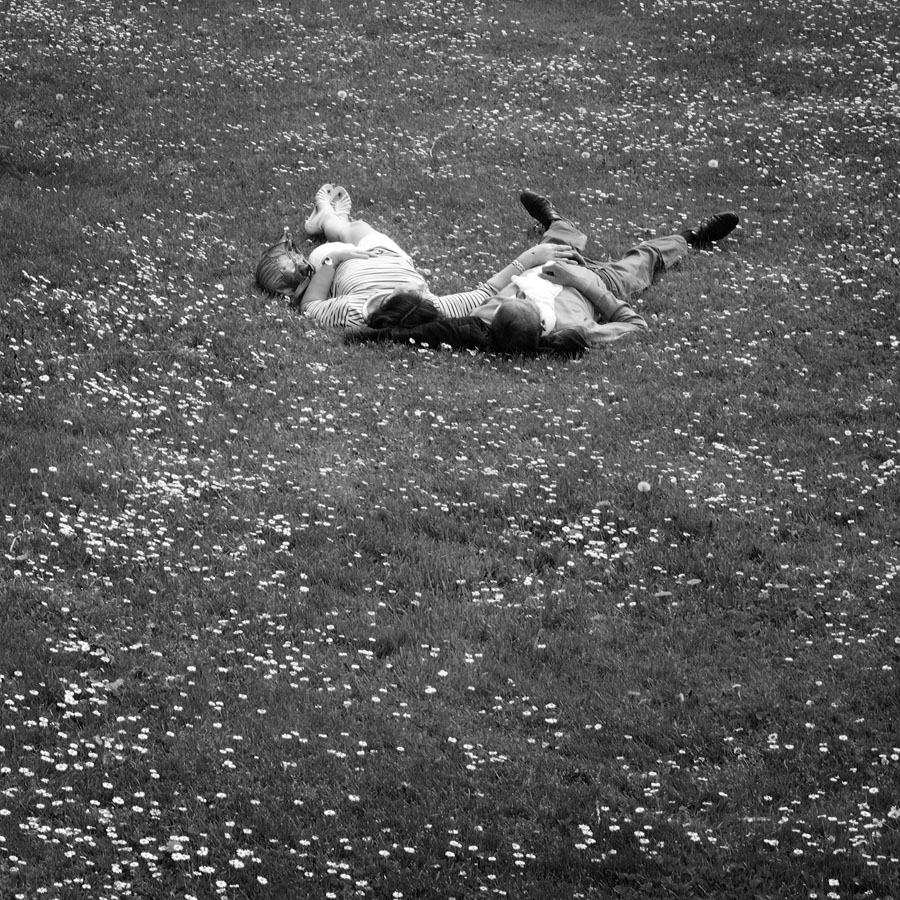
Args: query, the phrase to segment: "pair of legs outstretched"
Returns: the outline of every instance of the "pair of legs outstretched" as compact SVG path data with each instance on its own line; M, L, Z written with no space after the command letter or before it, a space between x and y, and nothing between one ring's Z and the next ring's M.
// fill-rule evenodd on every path
M670 235L641 242L630 249L619 261L597 261L583 255L588 239L574 224L559 213L548 198L527 189L520 194L520 200L525 209L544 229L543 240L568 245L582 253L585 267L599 276L613 294L624 301L649 287L658 277L678 263L690 249L711 249L713 243L721 240L733 231L740 219L734 212L717 213L701 222L698 226Z

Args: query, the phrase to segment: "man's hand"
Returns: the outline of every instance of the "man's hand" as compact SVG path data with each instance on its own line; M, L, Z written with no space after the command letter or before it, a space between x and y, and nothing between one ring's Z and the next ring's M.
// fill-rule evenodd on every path
M565 245L548 242L536 245L523 252L518 258L518 262L527 269L542 266L546 264L562 261L568 261L583 265L584 260L580 253L573 248Z
M540 276L552 283L566 287L570 287L583 291L588 273L584 265L575 265L569 262L561 260L557 260L544 263Z

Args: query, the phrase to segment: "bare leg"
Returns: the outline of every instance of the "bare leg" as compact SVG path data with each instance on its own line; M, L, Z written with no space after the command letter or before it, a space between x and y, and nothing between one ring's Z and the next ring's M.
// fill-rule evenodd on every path
M317 267L340 243L358 245L366 239L375 236L380 238L378 253L386 249L399 256L409 256L394 241L364 221L351 219L352 203L348 192L341 186L325 184L316 192L314 203L314 209L305 222L305 231L311 236L324 237L325 243L315 248L309 256L309 261Z
M321 221L321 230L328 241L339 241L354 244L358 244L361 239L376 232L374 228L364 221L360 220L350 221L330 211Z
M314 210L305 222L305 230L310 235L322 235L329 241L338 241L357 244L364 236L374 233L374 229L365 222L350 219L352 205L351 198L344 187L325 184L315 193Z
M350 205L349 198L344 191L346 199L342 201L339 196L332 205L321 202L317 194L317 208L307 221L305 226L308 233L320 235L325 238L325 242L314 249L308 256L309 262L317 268L340 244L350 244L359 245L363 239L380 233L364 220L350 220L349 215ZM391 240L382 234L384 240L391 244Z

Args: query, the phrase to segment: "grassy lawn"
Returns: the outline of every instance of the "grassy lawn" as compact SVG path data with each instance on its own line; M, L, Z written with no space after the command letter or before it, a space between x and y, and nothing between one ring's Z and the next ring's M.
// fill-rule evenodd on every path
M0 17L0 899L19 900L398 898L775 898L900 898L900 186L900 14L894 1L656 0L284 0L133 3L6 0ZM347 186L357 213L409 249L438 292L473 287L538 238L517 192L545 192L592 237L591 255L617 257L639 240L680 230L721 209L738 211L742 226L712 251L695 252L636 301L652 330L574 361L515 359L403 346L351 346L253 287L255 259L289 224L299 237L314 191L325 181Z

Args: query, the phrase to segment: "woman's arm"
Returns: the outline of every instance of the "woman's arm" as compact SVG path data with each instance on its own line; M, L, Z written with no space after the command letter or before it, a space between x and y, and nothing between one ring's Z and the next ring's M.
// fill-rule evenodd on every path
M363 314L365 295L348 295L324 300L304 301L301 308L301 314L305 317L312 319L322 325L337 327L355 327L365 325Z
M487 285L496 293L508 285L513 277L520 274L529 269L541 266L552 261L581 261L582 257L576 250L567 246L548 242L536 245L524 251L516 259L493 276L487 281Z
M328 299L336 267L332 257L327 257L319 265L299 302L299 306L301 314L307 313L307 307L309 303L317 303Z
M370 252L361 250L352 244L341 242L332 242L317 249L320 254L324 249L327 255L318 264L316 270L299 303L301 313L306 313L305 304L324 301L329 298L336 269L341 263L350 259L365 259L371 256ZM310 258L314 261L317 251L314 250Z
M330 292L336 266L334 259L329 256L320 261L315 273L299 302L300 314L309 317L324 325L343 327L360 325L364 322L361 312L364 298L338 297L331 297Z
M472 290L432 298L433 303L443 317L463 317L489 300L510 283L513 277L529 269L543 265L549 258L567 262L577 258L577 252L567 247L551 244L541 244L521 253L514 262L505 267L489 279Z

